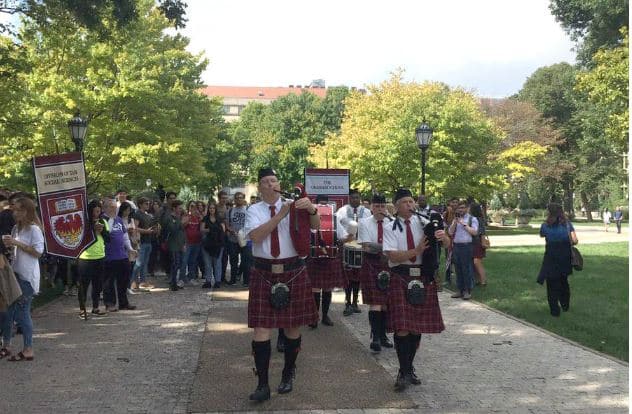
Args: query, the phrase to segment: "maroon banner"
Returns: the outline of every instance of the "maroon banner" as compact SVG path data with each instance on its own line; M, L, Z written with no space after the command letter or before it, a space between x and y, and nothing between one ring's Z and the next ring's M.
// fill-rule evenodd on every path
M40 210L44 231L47 253L76 259L84 249L94 241L94 235L87 230L86 221L87 200L84 161L81 153L76 152L50 156L34 157L33 162Z

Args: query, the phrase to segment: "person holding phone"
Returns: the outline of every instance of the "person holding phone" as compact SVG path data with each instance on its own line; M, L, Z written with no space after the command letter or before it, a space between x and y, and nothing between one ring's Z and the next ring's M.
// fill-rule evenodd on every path
M132 284L137 284L142 288L152 288L145 281L149 259L152 251L152 236L158 233L158 227L153 218L148 212L150 205L150 199L141 196L137 201L138 205L138 209L134 214L134 218L137 222L137 230L140 235L140 246L138 250L138 256L134 265L131 278Z

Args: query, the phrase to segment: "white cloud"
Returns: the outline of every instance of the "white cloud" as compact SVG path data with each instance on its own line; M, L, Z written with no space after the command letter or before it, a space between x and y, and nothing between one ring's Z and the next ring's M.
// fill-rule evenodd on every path
M406 68L407 78L419 80L438 80L476 90L485 96L505 96L516 92L530 73L539 67L563 61L574 62L573 44L548 11L548 0L428 1L392 0L388 2L339 0L305 1L267 1L189 0L188 16L189 22L183 33L191 38L190 51L204 51L211 62L203 78L208 84L275 86L306 83L315 78L324 78L329 85L340 84L359 86L384 80L392 70L399 66Z

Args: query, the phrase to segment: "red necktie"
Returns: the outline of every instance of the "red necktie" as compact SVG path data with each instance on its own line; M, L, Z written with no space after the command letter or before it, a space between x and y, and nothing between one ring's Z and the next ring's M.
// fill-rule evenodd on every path
M408 250L414 249L415 248L413 236L412 231L410 225L410 220L407 219L405 220L406 230L407 246ZM416 260L416 256L413 256L409 258L410 261L414 263Z
M377 237L377 242L381 244L383 241L383 220L378 220Z
M275 258L279 256L280 252L279 238L278 233L277 227L276 227L272 230L271 235L271 255ZM269 209L270 207L271 218L275 216L275 206L270 206Z
M356 206L353 210L354 217L355 216L357 216L357 208Z

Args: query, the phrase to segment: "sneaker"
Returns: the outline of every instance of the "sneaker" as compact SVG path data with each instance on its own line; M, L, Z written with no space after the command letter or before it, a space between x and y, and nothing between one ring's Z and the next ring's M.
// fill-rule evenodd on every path
M454 298L461 298L463 296L461 292L457 292L453 294L449 297Z
M177 286L178 288L182 288L186 285L185 284L183 280L178 280L177 282Z
M463 295L463 297L462 295L463 300L467 300L471 299L471 293L468 291L466 291Z
M127 289L127 294L131 295L135 295L138 293L136 292L130 288Z

